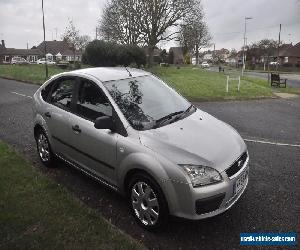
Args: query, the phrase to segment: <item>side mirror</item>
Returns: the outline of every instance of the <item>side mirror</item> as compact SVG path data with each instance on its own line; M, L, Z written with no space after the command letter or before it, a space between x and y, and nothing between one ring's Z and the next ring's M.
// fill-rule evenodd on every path
M97 129L110 129L112 132L114 129L114 124L112 118L108 116L104 116L96 118L95 122L94 123L94 127Z

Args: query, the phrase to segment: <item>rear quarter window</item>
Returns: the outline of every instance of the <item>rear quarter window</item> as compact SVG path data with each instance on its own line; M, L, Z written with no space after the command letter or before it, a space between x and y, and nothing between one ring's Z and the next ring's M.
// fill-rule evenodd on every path
M48 84L41 90L41 95L43 100L46 101L47 101L48 96L54 83L55 82L52 82Z

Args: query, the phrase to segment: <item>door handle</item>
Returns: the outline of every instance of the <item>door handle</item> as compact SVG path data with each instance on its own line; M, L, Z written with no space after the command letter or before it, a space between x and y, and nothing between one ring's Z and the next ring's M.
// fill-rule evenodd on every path
M51 118L51 116L50 112L46 112L45 115L46 117Z
M73 127L72 125L72 128L75 132L80 133L81 133L81 130L78 125L74 125Z

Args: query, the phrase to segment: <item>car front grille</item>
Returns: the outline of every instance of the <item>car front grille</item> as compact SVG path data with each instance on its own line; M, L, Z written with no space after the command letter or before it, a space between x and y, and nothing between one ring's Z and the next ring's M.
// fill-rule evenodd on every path
M246 162L248 156L247 152L244 152L229 168L225 171L228 177L230 177L234 175L243 167L245 162Z

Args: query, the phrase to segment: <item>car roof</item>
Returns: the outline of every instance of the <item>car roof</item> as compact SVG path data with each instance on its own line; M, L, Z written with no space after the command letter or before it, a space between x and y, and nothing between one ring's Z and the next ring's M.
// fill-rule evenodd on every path
M117 80L125 79L133 77L136 77L150 75L152 74L148 72L143 70L132 68L127 68L127 71L125 67L96 67L94 68L88 68L76 70L69 72L71 74L73 73L93 76L103 82Z

